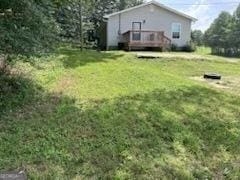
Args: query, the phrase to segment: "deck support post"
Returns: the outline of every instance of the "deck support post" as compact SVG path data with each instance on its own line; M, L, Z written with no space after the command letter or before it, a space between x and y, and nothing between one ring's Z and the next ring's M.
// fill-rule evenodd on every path
M131 47L132 46L128 45L128 51L131 51Z

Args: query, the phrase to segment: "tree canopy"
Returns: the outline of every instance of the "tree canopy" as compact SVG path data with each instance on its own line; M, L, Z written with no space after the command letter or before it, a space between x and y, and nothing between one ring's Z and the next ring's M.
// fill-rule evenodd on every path
M233 22L234 20L233 29L232 37L231 39L233 40L234 44L234 46L238 48L239 50L240 46L240 3L239 5L235 12L233 16Z
M56 39L61 40L71 39L71 42L78 42L82 41L86 42L86 35L89 30L95 30L99 27L104 15L110 13L129 7L136 5L143 2L142 0L20 0L0 0L0 54L17 54L30 55L36 53L50 50L56 43ZM82 19L83 23L80 23Z
M229 14L231 13L226 12L222 12L215 20L211 25L209 29L205 32L205 43L212 48L213 53L218 54L230 55L231 56L239 55L239 51L240 45L239 47L240 39L240 4L233 15Z
M76 44L80 43L80 38L81 40L80 33L80 19L79 13L81 10L82 5L83 26L82 30L82 34L85 45L93 45L89 38L90 36L94 36L91 38L97 38L101 32L101 27L103 20L103 16L117 11L143 3L143 0L81 0L83 1L77 0L66 0L62 2L57 1L59 7L57 11L57 15L56 19L61 28L61 37L65 40L72 43Z
M0 52L4 54L22 54L27 55L41 51L49 50L54 44L54 40L56 39L57 25L52 15L54 7L52 2L48 0L10 0L1 0L0 3Z
M194 32L193 30L191 34L192 40L196 45L201 46L204 44L204 33L200 30L194 30Z

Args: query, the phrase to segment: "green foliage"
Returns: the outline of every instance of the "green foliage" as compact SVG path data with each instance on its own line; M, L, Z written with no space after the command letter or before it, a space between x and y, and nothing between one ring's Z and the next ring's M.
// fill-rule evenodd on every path
M138 0L133 0L129 1L123 0L81 0L83 1L77 0L70 0L60 4L58 9L56 15L57 20L61 28L61 36L64 41L67 41L72 43L77 44L81 42L80 33L80 15L79 13L82 5L83 12L82 10L83 20L83 38L85 46L94 46L99 41L101 33L101 26L103 22L103 16L123 9L137 5L144 1ZM95 39L95 42L90 42L89 39Z
M233 17L234 19L233 31L232 34L231 39L234 44L235 47L239 49L240 49L240 37L239 39L240 35L240 4L235 12Z
M141 0L119 0L118 10L122 10L127 8L139 5L143 3L145 1Z
M204 43L204 35L202 31L200 30L194 30L193 32L192 30L191 37L193 42L198 46L202 46Z
M96 0L93 4L94 10L92 13L91 21L96 25L100 25L103 19L103 16L111 13L116 12L120 10L135 6L140 4L143 3L143 0Z
M178 51L179 49L177 45L175 44L171 44L171 51Z
M61 29L60 38L65 42L69 42L72 44L77 45L81 44L81 40L83 40L86 47L86 45L90 45L88 41L87 42L88 36L87 32L94 29L92 24L89 19L91 15L92 7L92 3L91 1L83 0L72 0L61 4L58 8L56 14L56 18L59 25ZM82 29L81 26L81 17L82 19ZM83 36L81 39L81 35Z
M48 50L54 45L56 36L55 35L57 31L55 22L52 15L53 11L53 5L51 1L45 0L10 0L2 0L0 3L0 52L4 54L18 54L29 55L47 50Z
M30 101L32 97L33 99L33 94L35 93L36 89L31 89L34 88L33 83L26 78L17 75L13 75L5 73L0 73L0 118L4 111L11 109L12 110L13 110L18 107L21 107L22 103Z
M127 8L138 5L144 2L142 1L144 0L98 0L94 2L93 7L94 7L90 17L90 21L93 23L95 31L98 36L99 39L102 34L102 28L103 20L104 15L110 14L124 9Z
M240 33L239 32L240 27L239 18L240 4L233 16L227 12L222 12L219 16L212 24L209 29L205 32L205 43L212 48L212 52L215 54L219 54L223 55L234 56L240 55L239 42L240 42L239 37Z
M196 50L196 46L194 42L190 41L188 44L182 47L182 51L189 52L195 52Z
M95 42L89 42L89 35L92 34L92 39L99 40L100 32L99 28L103 20L103 16L109 13L115 12L121 9L130 7L143 2L140 0L132 0L130 1L122 0L57 0L53 1L49 0L3 0L0 3L0 54L13 54L30 55L50 50L56 44L56 40L58 40L60 35L61 40L69 42L79 45L83 40L86 45L93 46ZM83 19L83 23L81 27L81 19Z
M230 62L233 58L220 58L210 55L198 55L202 60L178 58L172 56L184 55L188 57L194 54L184 53L171 53L172 57L153 60L148 59L139 61L133 54L118 52L99 53L94 51L81 51L74 49L61 49L56 56L45 59L35 59L35 65L19 62L14 66L20 70L23 75L15 77L28 76L17 81L17 90L5 91L0 101L9 104L8 108L1 109L0 118L0 167L1 171L12 170L20 168L25 169L30 179L178 179L238 179L240 170L239 168L240 152L239 140L240 136L240 124L239 120L240 104L239 94L223 90L218 90L202 83L193 81L189 77L202 75L204 71L218 72L226 76L240 77L240 64L238 58L235 63ZM14 104L8 100L17 97ZM16 82L11 77L10 82Z
M192 41L189 42L185 45L181 47L177 46L179 45L173 44L171 46L171 51L176 52L181 52L179 51L188 52L192 52L196 51L196 46L194 42Z
M227 12L222 12L219 16L213 23L210 27L206 32L205 35L208 45L218 47L228 47L229 45L228 39L231 32L232 24L231 22L233 21L231 14L230 14Z
M211 54L211 48L203 46L198 46L196 49L196 53L199 54L203 55L207 55Z

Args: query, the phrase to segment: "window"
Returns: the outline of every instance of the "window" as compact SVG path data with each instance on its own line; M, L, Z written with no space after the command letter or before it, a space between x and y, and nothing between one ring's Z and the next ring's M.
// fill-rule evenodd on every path
M181 31L181 24L179 23L173 23L172 26L172 38L175 39L180 39Z

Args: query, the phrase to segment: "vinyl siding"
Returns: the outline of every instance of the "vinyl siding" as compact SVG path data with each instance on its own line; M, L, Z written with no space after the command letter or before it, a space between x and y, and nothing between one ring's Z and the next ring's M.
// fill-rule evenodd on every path
M135 9L121 14L120 30L122 34L123 33L128 31L132 29L132 22L142 22L142 26L142 30L164 31L166 36L171 39L173 44L180 46L184 46L188 42L190 41L191 37L191 20L176 14L165 9L152 4L146 6ZM119 15L115 15L108 18L107 35L107 43L108 47L113 47L118 45ZM180 39L172 39L172 23L181 23L181 35ZM146 23L143 23L144 19Z

